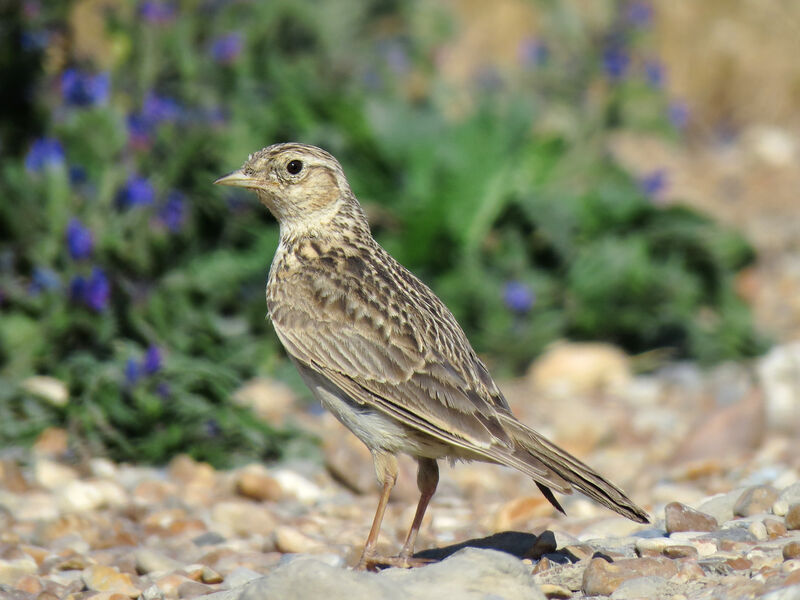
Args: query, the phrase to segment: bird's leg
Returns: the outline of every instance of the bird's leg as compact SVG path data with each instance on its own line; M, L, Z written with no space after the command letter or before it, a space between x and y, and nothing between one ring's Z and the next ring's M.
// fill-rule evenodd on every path
M386 508L391 491L396 481L398 472L398 464L396 459L392 454L373 452L373 458L378 479L382 486L382 491L370 531L365 544L360 560L356 566L357 571L370 568L380 561L376 561L375 548Z
M421 494L413 521L400 554L401 558L409 559L413 554L414 547L418 533L420 527L427 507L437 488L439 477L439 472L436 460L428 458L418 458L418 470L417 483Z

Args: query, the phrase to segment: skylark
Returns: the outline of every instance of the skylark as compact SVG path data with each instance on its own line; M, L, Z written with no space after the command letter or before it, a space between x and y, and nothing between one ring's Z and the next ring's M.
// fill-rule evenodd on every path
M269 314L277 335L315 397L370 449L382 493L358 567L366 568L378 563L409 566L419 563L412 556L415 541L425 510L438 484L438 458L477 460L512 466L531 477L547 499L563 513L551 489L568 495L574 488L616 512L638 522L648 523L647 513L631 502L618 487L513 417L506 400L449 310L427 286L401 265L372 238L367 219L335 157L317 147L296 143L275 144L251 155L241 168L218 179L214 183L252 189L280 223L280 241L269 272L266 296ZM376 543L387 502L398 473L397 453L406 453L417 459L420 500L404 546L398 557L376 557Z

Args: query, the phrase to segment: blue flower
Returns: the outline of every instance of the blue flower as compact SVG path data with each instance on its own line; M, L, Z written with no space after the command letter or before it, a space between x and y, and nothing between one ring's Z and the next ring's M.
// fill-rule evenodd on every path
M145 98L141 113L142 117L147 121L155 125L165 122L173 122L177 120L181 113L181 107L176 101L168 97L160 96L151 91Z
M519 52L520 60L523 65L530 68L540 67L546 63L549 57L549 48L545 43L535 38L527 38L521 43Z
M603 68L608 78L615 81L625 77L630 60L628 53L620 44L615 43L610 45L605 48L602 54L602 60Z
M107 307L110 297L110 284L103 270L98 267L94 267L91 275L86 284L84 299L85 304L91 309L97 312L101 312Z
M66 104L77 106L89 106L106 104L110 95L110 76L107 72L94 75L84 73L73 68L68 68L61 74L61 93Z
M78 165L71 165L69 168L69 177L70 183L77 185L85 183L87 179L87 175L86 171L82 166Z
M235 61L239 56L243 48L243 42L242 35L238 32L232 32L219 37L214 40L211 47L211 54L213 59L217 62L224 64L229 64Z
M535 295L531 289L524 283L517 281L511 281L506 283L503 296L506 306L512 311L519 314L525 314L531 309L535 301Z
M152 204L155 198L155 191L151 183L145 178L134 174L129 177L124 185L118 192L116 198L117 206L121 209L127 209L136 206Z
M86 227L77 219L73 218L68 224L66 232L66 238L67 246L70 256L74 260L81 260L87 258L92 254L93 246L93 239L91 231Z
M683 102L674 101L670 103L667 111L668 117L673 126L678 129L684 129L688 123L690 114L688 106Z
M646 28L651 24L653 16L653 9L649 2L641 0L633 0L627 4L625 11L625 19L630 24L640 28Z
M32 273L31 282L28 289L29 294L36 295L43 291L57 290L61 284L59 275L51 269L42 267L36 267Z
M156 346L150 345L145 354L142 364L142 370L147 375L153 375L161 369L162 365L162 351Z
M69 297L74 302L84 302L87 284L86 280L83 276L79 275L71 279L69 286Z
M655 88L663 88L665 78L663 65L658 60L647 60L644 65L645 78L649 85Z
M176 9L174 3L170 2L164 2L153 0L146 0L140 3L139 10L140 17L147 23L158 25L163 25L168 24L174 20L176 16Z
M25 167L30 172L39 172L45 169L54 168L58 168L64 164L64 152L61 144L56 138L41 138L34 141L25 159Z
M140 149L145 149L149 147L152 141L153 128L151 123L139 113L135 113L127 116L127 125L129 140L130 144L135 148Z
M130 385L135 385L140 378L141 374L140 368L138 363L134 358L129 358L126 362L124 372L126 382Z
M641 189L644 194L650 197L653 197L657 196L665 190L668 182L666 170L658 169L647 174L639 180L639 184Z
M176 191L172 191L169 195L166 203L159 212L159 218L169 231L176 232L182 228L185 220L185 203L182 194Z

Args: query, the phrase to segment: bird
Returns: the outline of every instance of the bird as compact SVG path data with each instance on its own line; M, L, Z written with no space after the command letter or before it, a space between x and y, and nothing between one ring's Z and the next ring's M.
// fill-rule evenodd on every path
M248 156L241 168L219 178L213 183L251 189L279 223L279 242L269 270L266 293L268 315L285 350L316 399L369 448L381 490L377 509L357 569L372 569L379 565L414 567L426 562L413 556L414 546L425 512L439 482L439 459L489 462L512 467L531 477L550 504L565 513L553 492L569 495L574 489L634 522L649 523L649 515L604 477L518 420L452 313L429 287L399 263L373 238L368 221L338 161L329 152L311 145L291 142L270 145ZM398 474L397 455L405 453L417 460L420 499L404 545L397 556L378 556L376 545L385 510Z

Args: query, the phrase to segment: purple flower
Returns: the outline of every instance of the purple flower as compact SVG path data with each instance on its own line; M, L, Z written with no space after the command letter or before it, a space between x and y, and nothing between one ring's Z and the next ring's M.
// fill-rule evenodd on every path
M157 25L163 25L171 23L175 19L176 13L176 9L173 2L163 2L155 0L145 0L139 4L139 15L146 23Z
M86 171L82 166L78 165L71 165L69 168L69 179L71 184L77 185L85 183L87 179L87 175Z
M603 68L608 78L614 81L621 79L625 76L630 60L628 53L621 45L615 43L610 45L605 48L602 54L602 60Z
M663 88L665 77L663 64L656 60L649 60L645 62L644 67L645 78L648 84L654 88Z
M690 114L688 106L684 102L674 101L668 105L667 113L669 120L675 128L682 130L685 129L688 123Z
M147 375L153 375L161 369L162 365L162 351L156 346L150 345L145 354L142 364L142 370Z
M141 373L139 365L135 359L129 358L126 362L124 370L125 379L128 385L135 385L140 378L141 377Z
M103 270L98 267L94 267L90 277L86 284L84 302L88 307L96 312L101 312L107 307L110 296L110 284Z
M61 91L62 97L66 104L76 106L89 106L106 104L110 95L110 75L106 73L100 73L96 75L91 75L70 67L61 74Z
M86 227L77 219L73 218L68 224L66 232L66 238L67 246L70 256L74 260L80 260L88 258L92 254L93 246L93 239L91 231Z
M546 63L549 57L549 48L545 43L535 38L527 38L520 44L519 54L520 60L523 65L530 68L540 67Z
M40 292L54 290L59 288L61 284L59 275L51 269L42 267L36 267L33 272L28 291L30 295L38 295Z
M34 141L25 159L25 163L26 169L30 172L39 172L46 169L61 167L64 163L64 152L61 144L56 138L41 138Z
M124 185L118 192L116 198L117 206L121 209L127 209L136 206L152 204L155 198L155 191L151 183L145 178L134 174L129 177Z
M535 296L532 290L524 283L517 281L511 281L506 283L503 296L506 306L512 311L519 314L525 314L531 309L535 301Z
M152 124L148 121L139 113L135 113L127 116L127 126L129 139L129 143L136 149L147 149L151 145L153 129Z
M185 220L185 203L182 194L176 191L172 191L169 195L166 203L159 212L159 220L166 226L168 230L174 233L181 229Z
M71 279L69 286L69 296L71 301L83 303L85 297L87 284L86 280L83 276L79 275Z
M646 28L651 24L653 16L653 9L649 2L641 0L633 0L626 5L625 12L625 18L628 23L639 28Z
M156 125L165 122L173 122L177 120L181 113L181 107L176 101L168 97L158 95L153 92L149 92L145 98L141 114L145 120Z
M217 62L224 64L229 64L234 62L239 56L243 48L243 41L241 33L237 32L231 32L215 39L212 44L211 49L212 58Z
M647 174L639 180L640 188L644 194L652 198L658 196L666 189L668 181L666 171L662 169L658 169Z

